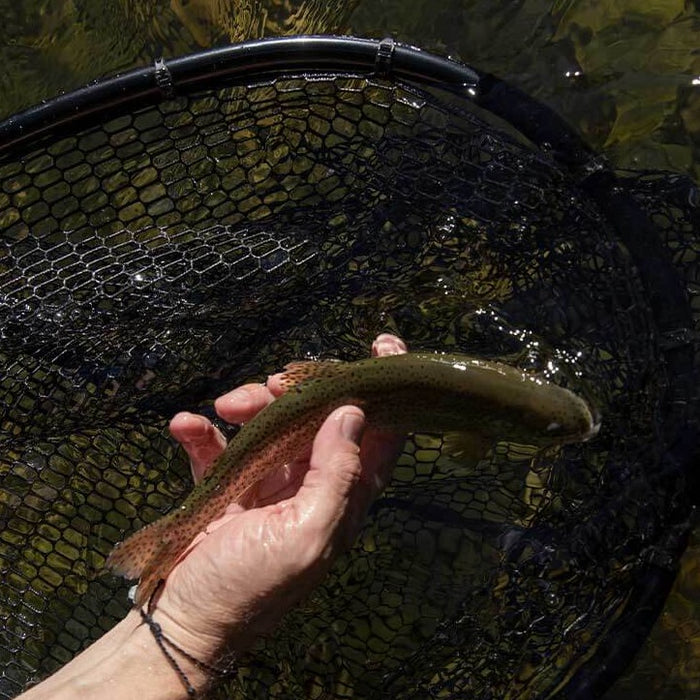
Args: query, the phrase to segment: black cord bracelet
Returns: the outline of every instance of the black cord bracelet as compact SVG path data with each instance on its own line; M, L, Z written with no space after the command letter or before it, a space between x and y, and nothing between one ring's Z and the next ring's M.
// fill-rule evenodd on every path
M231 657L230 662L226 667L215 666L199 660L183 649L164 634L160 625L153 618L151 614L140 608L140 613L143 620L148 626L152 633L156 642L170 664L176 672L185 686L188 697L196 698L197 692L186 674L169 649L174 650L187 659L197 667L212 676L221 678L231 674L236 669L235 656Z

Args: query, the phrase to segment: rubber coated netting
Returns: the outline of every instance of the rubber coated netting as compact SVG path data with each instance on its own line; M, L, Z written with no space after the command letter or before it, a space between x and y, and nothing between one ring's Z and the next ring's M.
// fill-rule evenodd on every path
M408 440L388 491L377 501L357 543L314 594L265 640L220 696L255 698L532 698L597 689L602 657L609 676L620 672L617 645L634 651L651 623L637 624L640 608L658 611L684 543L689 508L684 456L698 394L688 328L659 328L663 294L591 192L547 150L538 148L485 110L395 81L328 74L290 77L171 99L0 160L0 393L2 400L0 481L0 697L6 698L54 670L116 623L128 611L127 582L99 572L114 543L169 510L191 488L187 460L168 435L167 422L180 409L212 414L211 400L241 382L261 379L295 357L361 358L378 331L396 331L415 349L452 350L507 361L594 397L604 418L601 433L590 442L535 454L528 446L501 443L459 462L441 453L440 435L416 435ZM697 213L683 197L674 205L672 177L628 181L641 218L648 212L684 286L698 289Z

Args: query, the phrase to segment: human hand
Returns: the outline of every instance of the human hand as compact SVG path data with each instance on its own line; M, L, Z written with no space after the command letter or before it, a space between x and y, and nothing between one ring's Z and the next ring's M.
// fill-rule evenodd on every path
M372 501L385 486L402 445L404 437L365 428L363 413L357 407L347 406L333 411L316 435L311 454L285 466L258 486L251 504L230 506L223 517L209 526L194 548L169 574L153 614L168 638L200 660L212 663L224 648L243 650L249 647L259 634L271 628L294 605L314 588L330 567L336 556L353 543ZM225 447L225 440L205 417L182 413L173 418L170 431L189 453L194 480L200 481L209 466ZM215 405L218 414L230 423L246 422L283 392L278 374L273 376L264 384L247 384L219 398ZM371 354L379 356L407 352L402 340L385 333L374 341Z

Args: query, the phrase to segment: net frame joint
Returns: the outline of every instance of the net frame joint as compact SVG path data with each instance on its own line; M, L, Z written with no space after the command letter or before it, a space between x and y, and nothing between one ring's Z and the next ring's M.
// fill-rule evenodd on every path
M172 75L167 65L161 56L154 61L155 75L155 81L164 98L169 99L175 97L175 90Z
M377 48L375 62L375 74L381 78L386 78L390 76L393 70L393 61L396 44L395 40L391 37L386 37L380 41Z

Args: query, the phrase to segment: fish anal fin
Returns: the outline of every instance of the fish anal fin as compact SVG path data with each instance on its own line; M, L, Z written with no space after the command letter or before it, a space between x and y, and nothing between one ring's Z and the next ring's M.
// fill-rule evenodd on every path
M106 561L104 569L114 574L121 575L129 579L139 579L136 595L134 601L135 606L140 607L149 600L161 581L165 579L180 558L182 543L179 539L169 537L170 519L166 516L143 528L115 546Z
M326 360L322 361L300 361L292 362L286 365L280 379L280 383L286 390L297 386L308 380L334 376L344 365L343 361L333 360Z
M460 431L458 432L446 432L443 437L443 448L444 452L452 457L458 458L462 460L476 463L485 457L493 445L493 439L489 438L482 433L475 431Z
M145 568L140 577L134 599L134 607L141 607L150 601L161 582L165 580L178 561L185 556L181 551L181 543L177 540L162 542L158 552Z
M105 570L129 579L135 579L140 577L143 571L157 554L162 544L163 529L167 519L162 518L137 531L125 540L117 544L108 557L104 566Z

